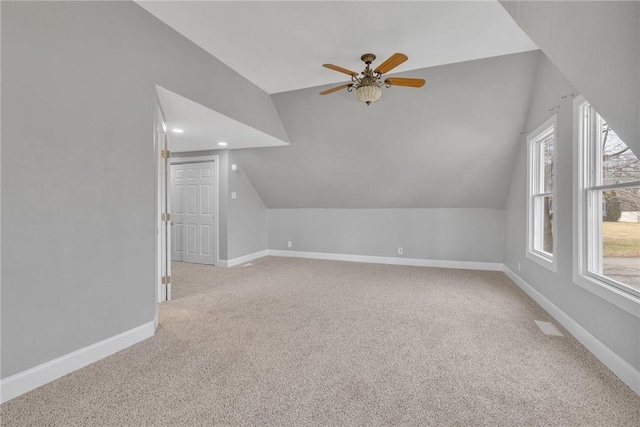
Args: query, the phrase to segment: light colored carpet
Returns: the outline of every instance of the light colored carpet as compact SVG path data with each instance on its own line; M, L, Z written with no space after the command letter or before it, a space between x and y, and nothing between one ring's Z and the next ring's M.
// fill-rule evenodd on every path
M267 257L253 262L254 266L226 269L178 263L174 264L174 301L161 305L160 327L155 337L2 405L1 412L3 426L212 425L219 424L270 425L443 425L474 426L569 425L640 426L640 399L573 338L544 335L533 320L554 321L501 273Z

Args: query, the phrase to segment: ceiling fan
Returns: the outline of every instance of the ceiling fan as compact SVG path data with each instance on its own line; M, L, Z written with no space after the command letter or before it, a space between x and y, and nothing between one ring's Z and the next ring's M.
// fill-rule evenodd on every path
M345 84L320 92L320 95L326 95L346 88L350 92L355 89L358 100L368 105L379 100L382 93L381 88L383 85L387 87L395 86L416 87L422 87L425 83L425 79L413 78L391 77L382 80L382 75L387 73L396 67L408 60L408 58L405 54L399 53L394 54L381 64L372 70L370 66L372 62L377 58L373 53L368 53L361 56L361 60L366 64L365 70L361 73L362 77L358 77L358 73L332 64L323 64L323 67L331 69L351 76L352 82Z

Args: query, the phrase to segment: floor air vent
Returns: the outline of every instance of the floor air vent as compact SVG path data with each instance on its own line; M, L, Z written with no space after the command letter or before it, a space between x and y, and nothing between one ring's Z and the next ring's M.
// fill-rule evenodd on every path
M540 329L541 329L544 334L554 336L563 336L562 332L556 328L556 326L549 322L535 320L535 322Z

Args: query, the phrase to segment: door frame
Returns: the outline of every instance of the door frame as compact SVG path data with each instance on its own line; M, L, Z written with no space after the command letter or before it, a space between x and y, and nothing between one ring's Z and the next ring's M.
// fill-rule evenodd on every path
M215 256L214 258L215 266L220 266L219 247L219 188L220 184L219 177L219 155L186 156L182 153L178 153L174 156L172 155L170 159L170 165L213 162L214 166L214 172L215 185L212 186L212 195L214 203L214 211L215 219L214 223L215 237L214 246L215 244ZM171 190L171 181L169 178L168 189ZM169 253L171 253L171 248L169 248Z
M154 195L153 222L155 230L155 235L154 244L155 248L154 271L154 298L155 314L154 319L155 327L158 328L158 304L161 300L162 294L162 279L164 275L163 266L163 257L166 259L170 245L170 240L164 239L163 238L163 232L166 232L161 215L165 212L165 206L163 202L168 202L163 196L163 190L167 188L168 181L166 171L166 159L162 157L162 150L170 150L166 126L166 120L160 102L156 99L154 108L153 131L153 169L155 178L154 183ZM170 239L170 226L168 222L165 226L169 228L169 239ZM167 269L170 276L170 261Z

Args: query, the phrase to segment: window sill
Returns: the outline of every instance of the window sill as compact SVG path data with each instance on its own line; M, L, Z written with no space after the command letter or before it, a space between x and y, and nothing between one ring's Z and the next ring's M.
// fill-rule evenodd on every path
M640 318L640 298L633 295L594 277L589 275L578 274L574 272L574 283L612 304L639 318Z
M541 255L536 252L531 251L527 251L526 256L529 259L544 267L549 270L553 272L557 272L557 265L555 259L546 257Z

